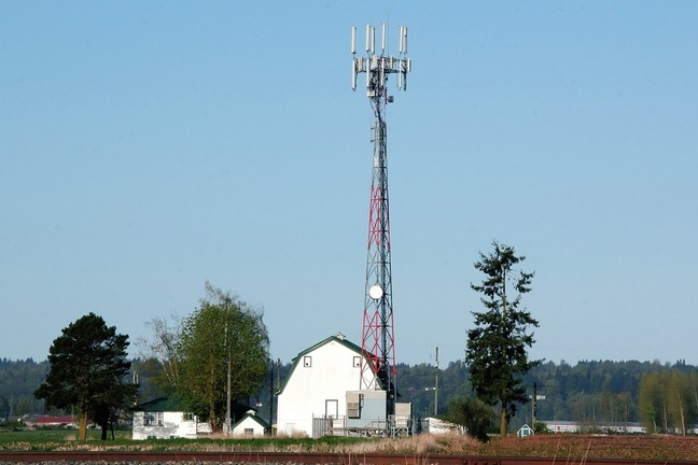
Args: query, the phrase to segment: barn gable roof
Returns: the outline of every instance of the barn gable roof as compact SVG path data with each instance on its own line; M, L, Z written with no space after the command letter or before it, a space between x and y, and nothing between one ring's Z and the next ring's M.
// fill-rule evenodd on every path
M256 414L254 411L248 411L242 418L233 425L233 429L238 426L242 423L247 419L251 419L257 423L265 429L269 429L270 427L269 423L268 423L258 416Z
M299 353L297 356L292 359L292 366L283 383L276 394L279 395L283 392L288 382L291 378L295 370L304 356L331 342L336 342L346 347L358 355L362 355L362 351L361 347L350 341L349 342L343 334L339 333L337 335L331 336L321 341Z

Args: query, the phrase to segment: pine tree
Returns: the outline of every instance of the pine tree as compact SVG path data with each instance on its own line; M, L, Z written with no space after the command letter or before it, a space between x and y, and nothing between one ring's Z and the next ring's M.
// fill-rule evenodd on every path
M35 391L35 397L46 401L47 406L67 410L75 406L80 417L79 426L80 440L86 440L86 428L88 417L98 422L102 428L102 439L106 439L107 428L113 419L113 415L99 414L105 411L114 412L126 406L135 396L139 386L125 382L130 368L130 362L126 359L128 343L128 336L116 333L116 328L107 326L102 318L90 312L62 330L62 335L55 339L51 347L48 359L50 366L45 382Z

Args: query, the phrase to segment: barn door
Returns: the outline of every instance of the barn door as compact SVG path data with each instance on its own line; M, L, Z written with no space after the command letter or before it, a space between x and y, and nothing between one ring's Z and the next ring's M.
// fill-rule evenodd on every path
M338 417L338 400L334 399L327 399L325 402L325 417L327 418L332 417L330 418L337 419Z

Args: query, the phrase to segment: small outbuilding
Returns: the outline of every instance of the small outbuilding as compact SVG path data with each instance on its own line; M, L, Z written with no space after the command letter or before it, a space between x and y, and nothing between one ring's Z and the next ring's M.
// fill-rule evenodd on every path
M192 413L186 412L176 398L162 397L134 406L130 409L133 413L132 434L132 440L190 438L195 438L199 433L211 433L210 424L199 422L198 417Z
M525 437L533 435L534 433L533 429L527 424L525 424L520 428L518 429L516 433L518 437Z
M251 437L264 436L269 434L271 429L269 424L257 415L255 410L250 409L243 417L232 426L231 433L232 436L238 436Z
M433 417L428 417L421 420L422 431L433 435L456 434L466 434L466 430L464 426Z

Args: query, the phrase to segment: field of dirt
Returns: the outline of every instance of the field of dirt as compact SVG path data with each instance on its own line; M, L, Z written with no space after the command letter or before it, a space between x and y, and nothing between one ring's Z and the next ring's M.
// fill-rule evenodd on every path
M512 437L500 440L495 440L482 446L482 454L487 455L497 455L543 457L555 457L561 460L573 459L606 458L649 460L677 460L698 461L698 436L685 437L656 435L652 436L640 435L577 435L569 434L561 435L549 434L531 436L524 438Z

